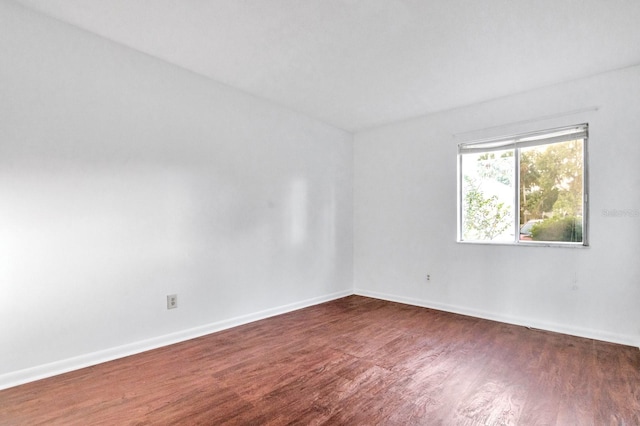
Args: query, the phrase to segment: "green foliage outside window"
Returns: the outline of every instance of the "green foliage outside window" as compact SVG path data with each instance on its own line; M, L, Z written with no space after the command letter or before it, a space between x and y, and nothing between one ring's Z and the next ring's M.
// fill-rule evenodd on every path
M531 232L532 240L537 241L550 241L573 242L582 242L582 220L578 217L555 217L543 221L533 226Z
M485 196L480 189L476 180L465 175L465 186L466 188L464 204L466 209L466 215L464 235L481 240L492 240L510 227L511 208L503 202L500 202L497 196Z
M546 146L522 149L520 160L520 223L524 224L531 219L538 219L551 216L580 216L582 212L582 198L583 166L582 141L570 141Z

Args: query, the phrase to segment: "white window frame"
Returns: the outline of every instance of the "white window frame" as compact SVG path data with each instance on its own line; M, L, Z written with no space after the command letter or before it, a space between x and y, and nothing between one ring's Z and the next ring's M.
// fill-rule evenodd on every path
M457 201L458 205L457 212L457 242L468 244L510 245L560 247L588 247L589 223L588 150L588 122L576 125L567 126L508 136L460 143L458 145ZM582 225L582 242L525 241L519 240L520 182L520 148L530 147L565 142L577 139L583 139ZM515 180L514 187L515 207L513 223L514 235L514 241L463 240L463 224L463 170L462 163L464 154L506 150L514 149L514 175Z

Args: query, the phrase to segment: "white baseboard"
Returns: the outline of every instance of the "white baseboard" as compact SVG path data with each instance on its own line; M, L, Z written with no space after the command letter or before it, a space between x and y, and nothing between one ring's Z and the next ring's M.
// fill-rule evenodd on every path
M353 294L352 290L348 290L285 305L209 324L180 331L157 337L70 358L54 362L0 375L0 390L16 386L117 359L166 346L263 319L348 296Z
M526 318L492 313L465 307L445 304L424 300L384 293L374 292L362 289L355 289L353 294L374 298L417 306L495 321L516 325L581 337L624 345L640 347L640 340L637 336L633 336L602 331L569 326Z
M640 346L640 342L636 336L632 336L580 328L487 312L468 308L390 294L370 291L362 289L354 289L335 293L273 308L165 335L54 362L0 375L0 390L106 362L181 342L263 319L348 296L352 294L428 308L511 324L625 345Z

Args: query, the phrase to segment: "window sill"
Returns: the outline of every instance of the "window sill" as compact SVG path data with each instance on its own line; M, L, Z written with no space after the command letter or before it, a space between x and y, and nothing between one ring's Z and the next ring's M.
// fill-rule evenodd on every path
M567 248L571 248L573 249L577 248L582 249L589 248L590 246L584 243L548 242L496 242L474 241L455 241L460 244L471 245L505 246L537 247Z

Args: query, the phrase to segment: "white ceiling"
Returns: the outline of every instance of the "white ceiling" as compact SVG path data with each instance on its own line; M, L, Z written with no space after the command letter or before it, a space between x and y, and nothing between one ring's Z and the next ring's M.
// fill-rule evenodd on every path
M474 103L640 63L640 0L200 0L14 0L19 3L125 45L347 130L353 131Z

